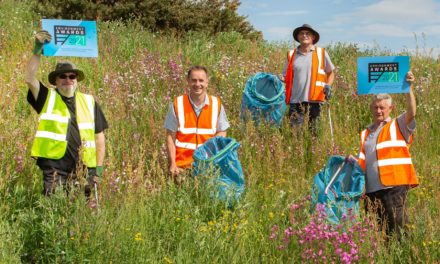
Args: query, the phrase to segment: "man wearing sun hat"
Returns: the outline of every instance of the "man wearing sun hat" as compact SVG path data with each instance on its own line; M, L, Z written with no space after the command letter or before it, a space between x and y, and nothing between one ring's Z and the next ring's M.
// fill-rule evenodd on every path
M39 115L39 124L34 139L30 156L37 158L37 164L43 172L44 195L50 196L57 186L61 185L65 187L78 180L79 169L84 170L87 181L85 192L89 196L93 185L97 182L96 176L102 176L102 168L105 150L105 141L104 130L109 127L102 111L92 96L77 91L78 82L84 80L85 74L72 63L67 61L57 63L55 70L49 73L48 77L49 83L56 87L50 89L37 79L37 74L40 64L40 57L43 52L43 45L51 41L51 35L46 31L41 31L36 34L34 49L26 71L26 82L29 88L27 99L29 103Z
M290 50L287 54L287 59L283 73L286 89L286 102L289 106L289 114L291 126L293 127L304 122L304 115L308 114L309 122L309 127L314 131L316 120L319 117L321 105L325 100L329 100L332 94L331 90L331 86L334 80L334 67L325 49L314 45L319 41L320 35L309 24L305 24L293 30L293 38L301 44L294 50Z

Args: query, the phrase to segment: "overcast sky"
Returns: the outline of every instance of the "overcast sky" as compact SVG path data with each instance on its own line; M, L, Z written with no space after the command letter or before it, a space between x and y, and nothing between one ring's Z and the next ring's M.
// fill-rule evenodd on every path
M271 41L292 41L292 30L305 23L309 24L320 33L319 45L325 46L330 43L341 42L358 43L360 48L369 47L378 47L382 49L390 49L397 52L403 50L415 50L417 45L421 53L428 54L433 49L433 56L437 57L440 53L440 0L361 0L357 1L347 0L311 0L305 1L289 0L241 0L241 5L238 11L239 14L248 16L248 21L258 30L263 32L264 39Z

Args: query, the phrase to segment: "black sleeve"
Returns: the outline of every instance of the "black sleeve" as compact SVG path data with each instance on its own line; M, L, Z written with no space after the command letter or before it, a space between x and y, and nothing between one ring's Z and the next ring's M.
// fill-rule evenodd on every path
M40 84L39 92L36 101L31 91L29 90L28 89L27 99L28 103L33 107L35 111L39 114L42 110L44 106L44 104L48 95L48 88L46 87L40 82L39 84Z
M106 119L98 103L95 100L95 134L101 133L102 132L109 127Z

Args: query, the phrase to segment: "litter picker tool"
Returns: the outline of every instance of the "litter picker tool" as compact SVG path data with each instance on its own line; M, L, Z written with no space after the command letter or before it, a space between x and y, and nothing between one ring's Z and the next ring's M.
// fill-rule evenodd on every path
M334 136L331 116L331 106L329 102L327 102L328 108L328 114L329 124L331 137L332 145L334 144Z
M342 169L346 163L345 159L344 162L338 167L336 171L333 175L325 189L324 193L327 195L328 193L328 191L335 180L338 176Z
M98 186L96 182L94 184L94 192L96 204L96 207L99 209L98 190Z

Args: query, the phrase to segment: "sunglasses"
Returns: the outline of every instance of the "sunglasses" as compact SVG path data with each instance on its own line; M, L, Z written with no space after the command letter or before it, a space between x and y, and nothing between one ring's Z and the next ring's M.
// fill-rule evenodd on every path
M68 78L72 80L76 79L77 77L77 75L75 74L65 75L67 74L61 74L58 76L60 79L64 79Z

